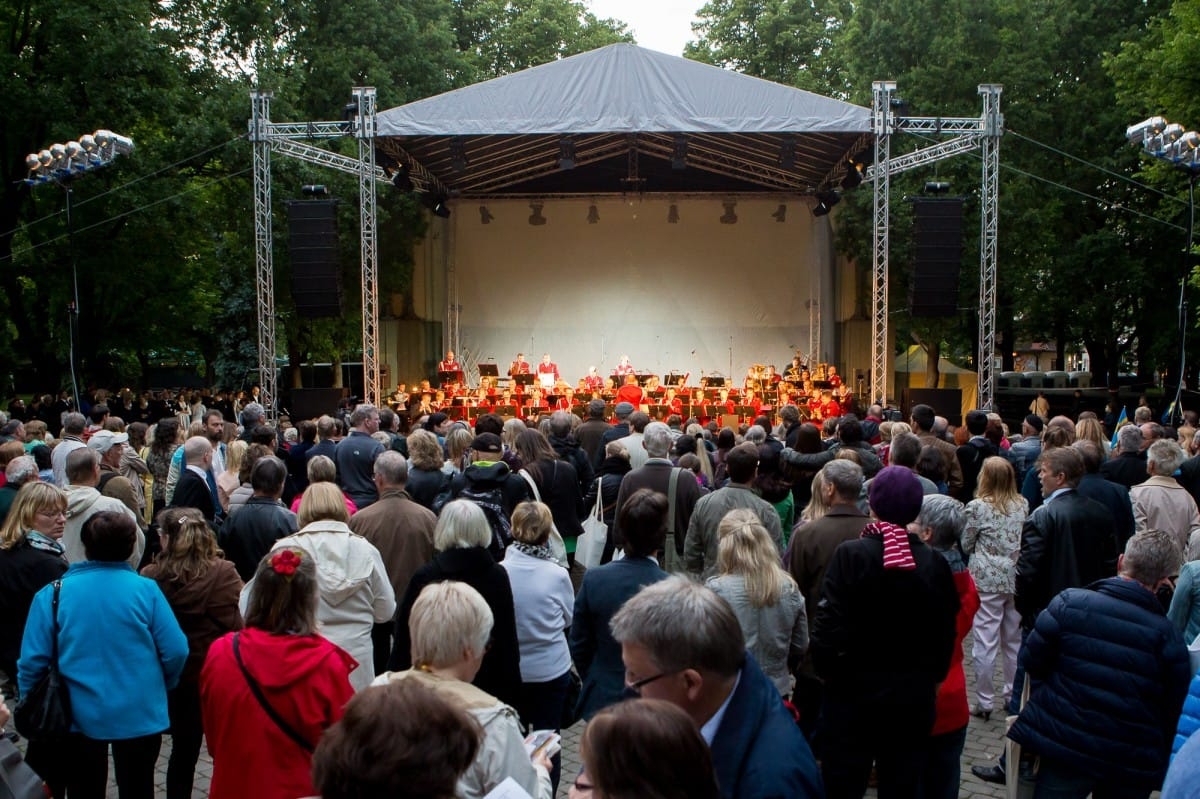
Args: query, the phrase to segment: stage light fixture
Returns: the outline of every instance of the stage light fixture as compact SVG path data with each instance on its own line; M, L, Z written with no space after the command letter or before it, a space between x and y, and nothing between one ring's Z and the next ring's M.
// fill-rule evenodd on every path
M587 222L590 224L597 224L600 220L600 218L597 207L594 203L589 206L587 217Z
M486 205L479 206L480 220L481 224L487 225L493 221L494 217Z
M326 186L322 184L306 184L301 187L301 195L307 197L323 197L328 196L330 192Z
M1186 131L1182 125L1175 123L1170 123L1162 117L1152 117L1126 129L1126 137L1131 143L1140 144L1147 154L1165 161L1186 170L1194 176L1200 172L1200 134L1195 131Z
M427 192L420 195L420 202L434 215L441 218L448 218L451 212L447 204L447 199L443 196Z
M774 218L777 223L783 223L786 221L787 205L780 203L775 212L770 215Z
M787 135L782 139L778 161L779 165L786 170L792 170L795 166L795 161L796 139L794 135Z
M727 201L722 203L725 211L718 221L722 224L737 224L738 218L735 212L736 205L736 201Z
M134 149L134 143L130 138L105 130L99 130L92 134L84 134L76 140L54 144L36 153L27 155L25 162L29 172L24 181L31 185L46 182L63 182L87 171L109 165L118 155L130 155Z
M411 179L411 173L409 165L401 163L397 165L395 173L392 176L392 182L395 188L405 193L413 191L414 185Z
M669 205L667 222L671 224L678 224L680 217L677 204L673 203Z
M817 200L817 204L812 211L813 216L818 217L828 215L832 209L841 199L840 195L837 191L827 190L828 191L817 192L815 196Z
M687 138L683 135L676 135L674 138L673 152L671 162L672 170L683 170L687 168L687 157L688 145Z
M1166 127L1166 120L1160 116L1154 116L1134 125L1127 127L1126 134L1127 139L1130 143L1137 144L1142 144L1148 139L1159 135Z
M851 159L846 165L846 174L841 183L842 190L851 190L859 186L863 181L863 171L866 166Z
M528 219L529 224L533 226L542 226L546 224L547 220L542 213L544 203L538 202L530 202L531 213Z
M933 181L927 181L924 185L923 193L938 195L947 193L951 187L950 181L935 180Z
M574 140L568 137L565 137L559 140L559 156L558 161L560 169L565 170L575 169L576 163L576 152Z

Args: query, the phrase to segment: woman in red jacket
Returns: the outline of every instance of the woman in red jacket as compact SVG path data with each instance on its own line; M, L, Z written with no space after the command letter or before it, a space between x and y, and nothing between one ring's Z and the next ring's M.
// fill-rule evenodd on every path
M317 634L316 616L318 593L315 564L310 556L297 548L274 549L259 565L245 615L246 630L226 635L211 645L200 679L202 711L208 748L214 762L209 799L289 799L316 794L310 776L313 750L325 729L341 718L344 706L353 694L348 675L358 665L344 650Z
M955 799L959 796L960 763L970 716L963 663L963 639L971 630L974 616L980 605L979 596L960 547L960 542L966 519L963 505L953 498L943 495L929 495L924 497L920 513L913 525L921 539L944 558L950 566L960 603L955 622L955 641L948 672L937 693L934 725L931 731L926 762L921 779L921 796L930 799Z

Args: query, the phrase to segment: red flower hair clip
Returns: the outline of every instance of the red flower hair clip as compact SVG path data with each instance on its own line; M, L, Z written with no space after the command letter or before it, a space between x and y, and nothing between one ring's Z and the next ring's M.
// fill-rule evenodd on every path
M294 575L301 561L300 553L294 550L288 549L284 549L275 553L271 558L270 563L273 570L277 573L286 577L290 577Z

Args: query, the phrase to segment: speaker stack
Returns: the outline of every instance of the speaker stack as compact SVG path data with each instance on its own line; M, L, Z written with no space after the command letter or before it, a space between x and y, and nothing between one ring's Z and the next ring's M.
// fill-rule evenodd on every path
M924 197L913 199L915 224L914 235L915 254L909 298L911 315L926 317L944 317L957 315L959 286L963 243L963 199L959 197Z
M343 291L339 255L339 243L336 218L337 200L326 199L294 201L288 202L289 248L292 269L291 288L294 305L299 316L308 318L340 317L343 312Z

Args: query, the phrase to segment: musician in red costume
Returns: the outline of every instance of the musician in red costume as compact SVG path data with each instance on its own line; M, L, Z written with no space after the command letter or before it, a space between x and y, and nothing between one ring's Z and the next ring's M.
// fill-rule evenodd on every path
M537 367L537 373L539 376L544 375L552 375L555 383L560 379L560 373L557 364L552 361L549 353L544 353L541 361Z
M821 413L822 419L831 418L836 418L842 416L842 409L839 403L834 399L830 390L823 390L821 400Z
M526 361L523 353L518 353L515 360L511 363L508 372L510 378L519 374L531 374L531 365Z
M682 415L682 400L676 396L676 388L667 388L663 400L662 404L668 407L668 413Z
M455 359L455 354L451 349L446 352L445 358L438 363L437 372L463 372L461 364Z
M594 392L602 391L604 384L604 379L599 375L596 367L591 365L587 374L583 379L583 383L586 390Z
M615 400L617 403L624 402L630 402L636 410L644 403L645 399L644 390L637 384L636 375L630 374L624 378L624 383L617 391Z
M634 368L630 363L629 357L623 354L620 358L619 364L615 368L613 373L622 379L628 375L636 374Z
M837 370L835 366L831 365L828 368L827 382L830 382L832 388L839 388L843 383L841 376L837 374Z

